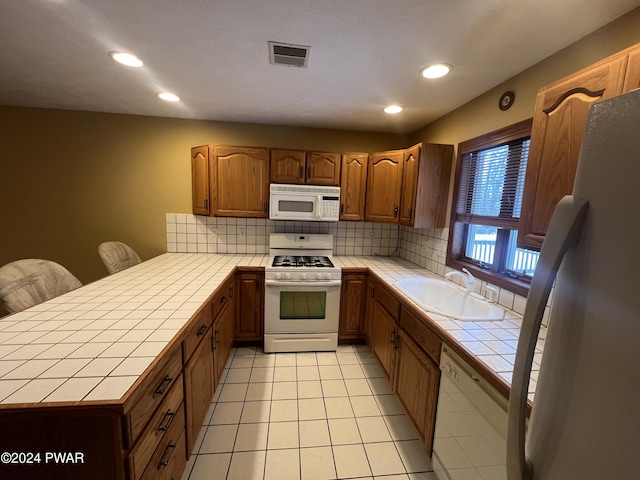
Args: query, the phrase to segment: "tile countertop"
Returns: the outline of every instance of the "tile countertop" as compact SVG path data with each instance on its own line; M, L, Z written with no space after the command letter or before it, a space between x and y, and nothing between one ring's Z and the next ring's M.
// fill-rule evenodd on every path
M0 319L0 404L81 401L119 400L198 309L236 266L265 266L269 255L241 255L166 253L117 274L109 276L27 310ZM507 310L507 318L500 322L461 322L434 315L429 316L462 346L510 384L520 323L518 314ZM334 256L336 267L368 267L392 286L396 280L409 276L435 276L426 270L402 258ZM530 399L534 393L537 373L536 369L532 375ZM542 340L534 364L534 369L539 368Z

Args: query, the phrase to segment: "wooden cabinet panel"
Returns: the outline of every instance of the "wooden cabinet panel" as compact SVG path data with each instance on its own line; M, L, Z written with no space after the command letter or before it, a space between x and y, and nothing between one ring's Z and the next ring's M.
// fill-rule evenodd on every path
M421 159L421 144L418 144L404 151L403 168L403 176L400 201L399 223L405 225L412 225L415 213L417 187L419 170Z
M437 144L425 144L416 145L405 151L404 160L399 219L400 224L421 228L444 228L446 224L446 219L453 159L453 145Z
M394 320L380 304L376 302L373 307L373 315L371 321L371 348L379 361L388 378L392 379L394 370L395 356L395 341L397 333L397 326Z
M345 154L342 156L341 179L341 201L340 220L345 221L363 221L365 213L365 199L368 161L368 154L356 154Z
M385 308L385 309L391 316L394 321L398 321L400 316L400 303L394 295L386 288L381 284L377 284L374 293L376 301Z
M262 341L262 332L264 296L263 292L264 278L264 272L249 273L247 272L236 273L236 292L235 299L236 303L235 326L234 335L236 340L245 341Z
M366 290L365 311L362 326L362 332L366 342L371 348L373 351L371 333L372 330L371 326L375 303L375 281L372 276L368 276L366 286Z
M269 177L269 150L264 148L235 147L231 146L215 146L213 167L211 169L211 193L212 213L216 216L245 217L268 217Z
M361 338L363 329L362 326L365 310L367 289L367 274L343 273L342 278L341 306L340 310L339 339L354 339Z
M210 330L212 323L211 304L207 304L200 312L197 316L190 321L190 325L183 338L183 363L186 364L200 342L206 337L210 335Z
M180 376L170 390L167 396L152 417L149 423L141 435L128 457L130 468L131 480L139 479L147 467L152 456L169 428L173 423L184 398L183 391L183 376Z
M406 306L402 306L401 311L400 326L431 358L437 364L439 365L442 345L441 339L417 317L407 310Z
M184 369L184 388L185 392L186 426L186 455L190 456L201 428L202 424L210 406L214 391L214 378L213 371L214 363L209 334L205 340L201 341L191 359Z
M534 114L529 155L525 180L521 214L519 223L518 244L535 249L540 249L554 210L560 199L572 191L580 148L589 107L594 103L616 95L622 92L625 68L627 60L626 55L602 62L542 89L537 96Z
M192 210L193 214L204 215L209 215L210 211L209 200L210 200L209 171L209 166L210 152L212 147L208 145L191 148L192 187Z
M628 61L623 90L625 92L640 88L640 46L636 46L629 51Z
M340 186L341 155L339 153L317 152L310 152L307 154L306 169L306 183L315 185Z
M212 346L214 359L213 363L214 367L214 392L222 375L228 359L233 343L233 318L231 314L232 311L227 303L222 309L214 321L213 326Z
M169 352L165 353L150 371L146 375L135 391L126 401L125 409L128 413L126 419L130 444L135 442L155 411L164 399L171 388L177 380L182 370L182 353L181 343L177 343Z
M185 428L184 405L181 405L173 421L153 455L141 479L142 480L177 480L186 467L185 440Z
M304 151L292 150L286 150L272 149L270 152L270 173L271 183L305 184L305 165L306 155Z
M424 353L418 347L407 334L399 329L398 338L398 346L394 379L394 390L420 433L427 452L431 454L435 421L435 414L437 401L440 372L438 366Z
M365 216L365 221L387 223L398 223L400 191L402 181L403 151L399 150L372 154L369 158L367 176L367 186Z

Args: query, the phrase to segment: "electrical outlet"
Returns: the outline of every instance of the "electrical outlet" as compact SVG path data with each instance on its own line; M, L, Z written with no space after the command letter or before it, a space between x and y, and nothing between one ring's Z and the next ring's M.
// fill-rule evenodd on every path
M246 228L239 228L238 230L238 234L240 239L245 239L246 237Z
M376 236L375 237L375 233L373 230L369 232L369 239L372 243L375 240Z

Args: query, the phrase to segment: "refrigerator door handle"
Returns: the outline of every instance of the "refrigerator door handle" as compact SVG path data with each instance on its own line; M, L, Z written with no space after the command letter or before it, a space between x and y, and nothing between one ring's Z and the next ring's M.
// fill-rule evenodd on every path
M521 331L518 342L509 402L509 410L507 434L507 480L531 480L534 467L525 456L526 416L528 386L537 339L548 298L562 260L566 252L578 244L589 201L571 196L566 196L558 203L551 220L548 233L545 238L531 284L523 318Z

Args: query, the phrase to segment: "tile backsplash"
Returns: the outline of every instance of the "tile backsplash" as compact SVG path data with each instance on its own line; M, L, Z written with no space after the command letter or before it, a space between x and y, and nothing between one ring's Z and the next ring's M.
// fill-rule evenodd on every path
M196 216L191 214L170 213L166 215L167 252L204 253L269 253L269 234L274 233L319 233L334 235L334 251L336 255L370 255L393 256L398 255L399 239L399 230L396 225L362 222L335 222L276 221L265 219Z
M335 222L274 221L267 219L219 217L209 217L179 213L166 213L167 252L196 253L248 253L267 254L269 249L269 233L321 233L334 235L334 255L363 255L398 256L406 259L440 276L444 276L451 269L445 266L447 246L449 232L447 228L440 229L434 228L423 229L378 223L360 222ZM500 288L497 303L522 315L524 310L526 299ZM476 292L485 295L488 283L479 280L476 284ZM545 312L544 325L548 325L549 304Z

